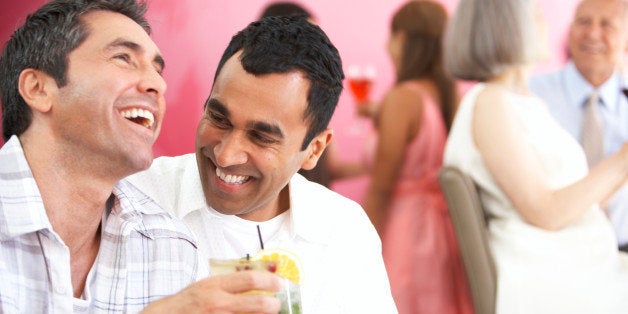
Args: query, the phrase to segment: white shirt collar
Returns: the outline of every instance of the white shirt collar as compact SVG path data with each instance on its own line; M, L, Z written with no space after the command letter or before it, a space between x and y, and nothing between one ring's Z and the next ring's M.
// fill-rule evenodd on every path
M200 179L196 158L194 153L191 154L184 155L186 166L181 174L180 187L171 187L176 191L182 191L178 194L185 194L192 193L192 197L182 199L178 201L185 202L177 207L177 214L180 219L186 216L190 213L199 210L205 210L209 207L206 203L204 193Z
M291 222L291 234L302 238L307 241L325 243L329 242L328 236L334 233L330 229L334 227L334 215L327 212L333 209L326 204L331 195L324 195L327 193L331 193L326 187L309 181L297 172L292 178L290 182Z

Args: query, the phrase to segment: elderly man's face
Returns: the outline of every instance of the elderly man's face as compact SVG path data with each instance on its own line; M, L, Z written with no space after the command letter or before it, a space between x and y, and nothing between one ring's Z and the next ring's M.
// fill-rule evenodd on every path
M621 0L584 0L577 8L569 33L569 49L573 61L580 72L590 81L593 76L609 78L622 60L626 44L625 25L625 9Z

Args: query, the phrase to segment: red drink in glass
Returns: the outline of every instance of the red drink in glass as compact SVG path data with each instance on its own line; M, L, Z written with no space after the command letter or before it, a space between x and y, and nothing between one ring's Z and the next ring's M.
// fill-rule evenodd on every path
M354 78L349 78L349 86L354 96L357 103L363 103L367 101L370 93L372 82L370 78L364 77L356 77Z
M347 70L347 77L350 89L354 97L356 104L365 104L369 99L370 94L373 81L376 75L376 69L372 66L366 66L350 65Z

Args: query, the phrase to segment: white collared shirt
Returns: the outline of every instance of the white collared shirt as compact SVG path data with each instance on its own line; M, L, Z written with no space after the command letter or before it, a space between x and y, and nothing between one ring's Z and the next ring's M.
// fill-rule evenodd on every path
M296 173L289 183L291 209L283 214L268 221L259 223L244 220L236 216L221 214L206 205L194 153L177 157L162 157L156 159L150 169L132 176L128 180L166 209L175 213L198 237L199 249L210 258L240 258L247 254L255 254L260 246L257 236L256 225L260 225L265 247L270 248L276 247L292 251L297 255L303 264L302 303L304 313L397 313L391 293L381 253L381 242L375 230L360 205L320 185L308 181Z

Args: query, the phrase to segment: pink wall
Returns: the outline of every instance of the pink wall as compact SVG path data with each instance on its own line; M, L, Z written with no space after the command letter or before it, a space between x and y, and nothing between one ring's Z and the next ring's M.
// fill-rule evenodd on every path
M163 129L154 149L156 156L181 154L193 151L196 122L200 116L203 102L209 93L215 68L224 48L233 34L244 27L260 13L261 8L271 0L232 0L228 1L210 0L150 0L148 17L153 27L153 38L161 49L166 61L165 78L169 85L167 95L168 107ZM344 64L372 64L377 67L378 77L374 87L374 99L381 98L393 80L393 71L385 50L390 16L405 0L362 0L358 2L331 0L301 0L316 16L319 24L328 34L339 50ZM355 118L351 95L343 93L331 125L335 131L335 140L342 158L354 160L359 158L363 141L367 135L359 129L362 121ZM575 4L573 0L540 1L550 24L550 43L555 56L543 65L543 69L554 68L562 63L565 29ZM23 0L19 1L0 1L0 39L2 46L15 27L23 22L25 14L32 11L46 1L42 0ZM337 191L359 201L362 197L367 177L339 181L333 186ZM459 0L440 0L451 11Z

